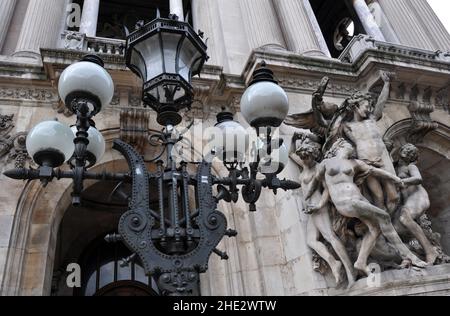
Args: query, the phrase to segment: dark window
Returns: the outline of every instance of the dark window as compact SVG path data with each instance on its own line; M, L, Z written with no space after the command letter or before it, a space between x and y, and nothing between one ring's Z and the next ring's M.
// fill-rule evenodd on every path
M101 0L98 19L97 32L97 37L101 37L119 39L126 39L126 33L125 28L130 32L134 31L137 22L142 20L146 22L149 22L157 17L157 11L159 10L161 17L166 18L169 16L170 12L169 0ZM190 15L191 0L183 0L185 14L188 18L188 20L192 25L191 13ZM84 0L74 0L73 3L79 4L81 8L83 8ZM71 27L69 31L79 31L79 27Z
M335 1L325 0L309 0L313 9L332 57L337 58L349 43L354 36L360 34L365 34L365 31L355 11L351 0L339 0Z
M132 32L135 28L137 22L142 20L146 23L149 22L157 17L157 10L160 10L160 16L164 18L168 17L170 13L169 0L103 0L101 2L97 30L97 37L113 38L118 39L125 39L126 37L125 28ZM184 1L185 5L185 12L187 15L190 7L190 1Z
M132 253L121 243L109 244L100 238L89 246L83 254L80 261L80 265L82 273L82 288L77 291L76 295L87 296L128 296L159 295L156 284L152 278L145 275L144 269L137 261L133 261L126 265L122 265L123 259L129 257Z

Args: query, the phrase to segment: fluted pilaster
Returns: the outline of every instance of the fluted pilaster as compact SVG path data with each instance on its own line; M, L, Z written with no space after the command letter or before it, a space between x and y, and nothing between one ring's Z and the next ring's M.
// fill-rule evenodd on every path
M15 56L38 58L40 52L40 48L52 48L56 46L56 42L60 31L61 20L64 16L65 8L65 1L57 0L30 0L26 12L16 48Z
M415 6L411 0L378 0L378 1L397 36L401 44L414 47L433 50L436 49L434 42L430 37L427 31L413 6ZM434 15L434 19L438 18Z
M13 14L16 4L16 0L4 0L0 1L0 51L2 50L4 42L6 38L6 37Z
M399 44L400 42L388 19L387 19L386 15L380 5L377 1L376 1L369 3L369 8L373 15L377 24L378 24L383 34L386 41L392 43Z
M307 12L302 1L294 0L273 0L274 6L277 13L281 28L283 32L287 47L290 50L301 54L315 56L325 56L327 52L323 52L320 46Z
M95 37L97 30L98 19L100 4L100 0L84 0L80 29L80 33L84 33L89 37Z
M426 0L410 0L411 5L414 10L421 21L421 27L426 28L428 37L433 40L434 44L434 49L446 51L450 50L450 34L437 16L432 8Z
M218 16L217 0L192 0L191 5L193 21L193 26L195 30L201 30L204 34L205 39L208 39L208 54L210 58L207 63L214 65L222 65L224 62L223 51L224 39L220 25L220 19L217 18Z
M240 1L240 4L244 21L245 27L251 48L254 49L262 47L270 47L276 49L287 49L283 35L273 4L272 0L246 0L244 1Z

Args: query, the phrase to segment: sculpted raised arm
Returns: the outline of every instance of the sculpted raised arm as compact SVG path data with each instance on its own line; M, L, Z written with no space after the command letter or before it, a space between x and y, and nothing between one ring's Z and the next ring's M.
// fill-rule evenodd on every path
M315 93L313 94L312 103L312 107L314 116L317 123L318 124L323 127L327 127L330 123L330 121L326 120L321 110L321 108L324 104L323 97L324 95L330 80L328 77L324 77L319 85L319 87Z
M391 82L391 78L392 74L387 72L381 72L381 77L384 83L384 86L381 92L374 110L374 114L375 118L378 122L382 117L385 106L389 98L390 92Z

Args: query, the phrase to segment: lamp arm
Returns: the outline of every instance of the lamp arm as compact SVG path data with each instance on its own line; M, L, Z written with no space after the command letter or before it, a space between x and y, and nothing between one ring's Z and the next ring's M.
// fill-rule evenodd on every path
M42 167L38 169L14 169L4 172L4 175L12 179L17 180L46 180L50 182L54 179L60 180L61 179L74 179L75 175L73 170L67 171L59 169L51 169L50 172L41 169L45 167ZM127 183L131 183L131 175L124 173L109 173L105 171L98 173L89 172L86 171L82 173L83 180L115 181L121 181Z

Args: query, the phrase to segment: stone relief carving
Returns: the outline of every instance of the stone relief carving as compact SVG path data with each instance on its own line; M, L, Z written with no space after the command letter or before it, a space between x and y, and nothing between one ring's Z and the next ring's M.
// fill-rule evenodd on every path
M7 100L35 101L48 102L57 101L58 97L51 91L47 89L29 88L21 88L13 87L15 88L4 87L0 87L0 99Z
M307 231L308 245L315 251L314 266L321 272L321 262L326 262L335 277L337 285L342 282L341 274L345 268L349 288L353 285L358 275L369 276L372 262L385 269L410 267L423 268L427 266L447 262L449 258L443 252L439 240L440 236L432 231L426 212L430 206L428 194L422 185L422 177L416 165L418 150L413 144L407 144L395 149L398 153L398 161L394 161L390 154L394 148L388 148L377 125L377 121L381 119L390 94L392 74L381 71L380 76L383 87L377 98L371 93L356 92L341 105L324 102L324 97L330 79L324 78L313 95L311 111L290 116L285 124L310 131L294 135L291 157L300 167L304 212L310 215ZM431 104L431 92L427 89L419 100L417 91L411 91L411 110L413 118L410 129L411 139L418 140L435 127L429 115L435 109Z
M54 104L53 107L53 108L57 113L62 114L67 117L70 117L74 115L74 113L67 107L65 105L62 101L61 99L60 101Z
M343 264L347 274L347 278L350 287L355 281L354 272L350 258L343 244L334 231L331 219L331 214L330 210L331 206L328 202L329 195L326 190L321 191L319 187L311 188L315 186L314 179L318 172L318 167L321 156L321 147L313 135L305 135L295 134L293 140L294 144L297 140L302 140L302 144L295 154L291 154L292 159L299 165L302 170L300 181L305 199L303 205L309 207L303 211L311 215L307 227L307 243L317 254L327 262L331 269L338 285L342 282L342 276L341 271ZM337 261L326 245L319 241L321 237L329 243L337 254L341 261Z
M11 132L14 127L13 121L14 115L0 115L0 162L3 161L3 163L10 163L14 161L15 168L25 168L27 161L31 161L26 149L26 140L27 134L26 132L22 132L11 135Z
M86 36L85 34L77 32L71 31L66 31L60 36L62 36L64 43L64 48L66 49L79 50L83 50L85 42Z

